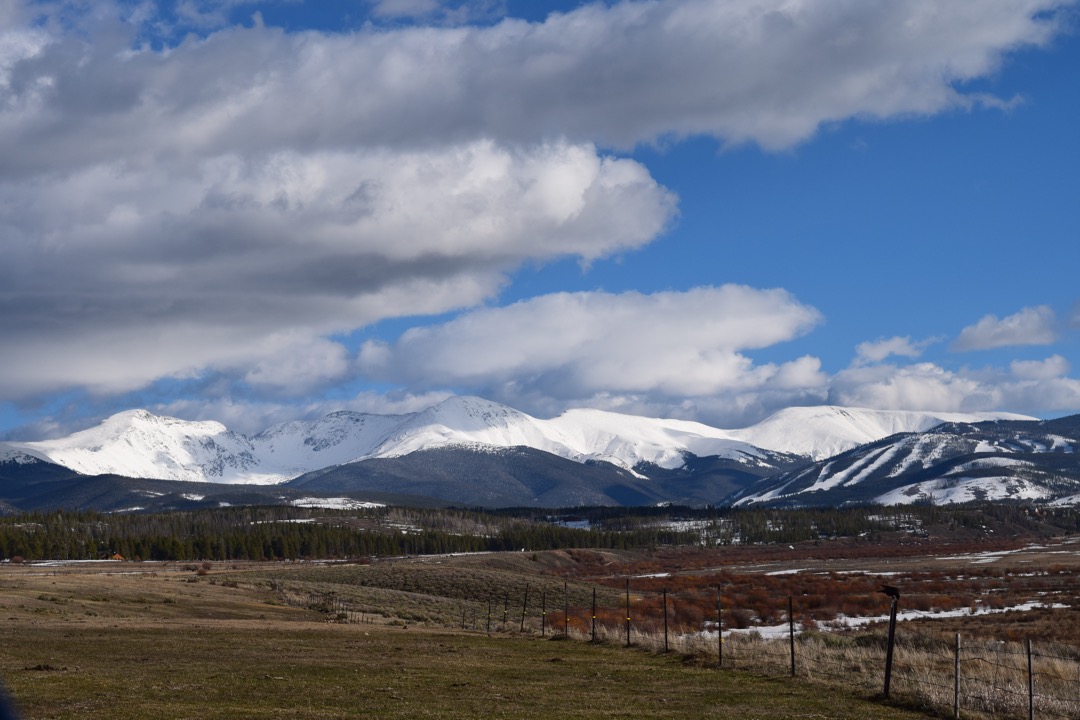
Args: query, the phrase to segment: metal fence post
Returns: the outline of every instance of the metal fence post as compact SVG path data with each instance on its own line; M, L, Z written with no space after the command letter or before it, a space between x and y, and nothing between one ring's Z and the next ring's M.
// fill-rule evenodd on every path
M1034 684L1033 663L1032 642L1030 638L1026 642L1027 652L1028 680L1029 712L1029 720L1034 720L1035 716L1034 697Z
M960 665L961 643L960 633L956 633L955 642L954 671L954 720L959 720L960 714Z

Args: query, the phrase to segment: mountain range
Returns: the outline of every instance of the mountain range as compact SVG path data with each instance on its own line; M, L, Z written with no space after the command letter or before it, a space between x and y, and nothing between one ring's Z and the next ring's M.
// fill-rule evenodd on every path
M55 505L84 505L111 510L160 509L240 502L298 502L306 496L351 496L374 500L488 506L560 506L672 502L695 504L837 504L854 501L913 502L1018 497L1052 500L1080 492L1066 481L1076 433L1064 418L1051 431L1032 418L1006 413L972 414L884 411L830 406L788 408L751 427L725 430L690 421L646 418L590 409L571 410L553 419L538 419L503 405L474 397L454 397L420 412L397 415L336 412L314 421L287 422L248 437L213 421L190 422L137 410L115 414L97 426L60 439L0 444L0 508L25 509Z

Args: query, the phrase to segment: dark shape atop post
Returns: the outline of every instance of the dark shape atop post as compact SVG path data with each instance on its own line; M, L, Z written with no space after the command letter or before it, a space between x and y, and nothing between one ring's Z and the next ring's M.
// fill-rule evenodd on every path
M881 585L881 590L879 591L896 600L900 599L900 592L897 587L886 585Z

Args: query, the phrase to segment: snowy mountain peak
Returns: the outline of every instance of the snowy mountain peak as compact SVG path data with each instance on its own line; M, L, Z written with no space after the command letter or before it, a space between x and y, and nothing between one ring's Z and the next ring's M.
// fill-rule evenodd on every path
M21 465L31 464L39 462L47 462L47 459L39 453L20 448L4 443L0 443L0 464L5 463L15 463Z
M817 460L827 458L861 445L898 433L922 432L946 422L960 422L973 423L991 420L1034 420L1030 417L1009 413L963 413L908 411L888 411L836 406L787 407L752 427L731 431L732 436L756 446L807 456Z
M682 467L688 456L716 456L748 465L767 463L769 451L821 459L892 434L925 430L946 421L971 422L997 418L1029 419L1014 415L895 412L836 407L792 408L779 412L756 426L735 430L723 430L692 421L648 418L590 409L570 410L551 420L538 419L507 406L476 397L455 396L422 411L403 415L382 415L340 411L313 421L295 421L277 425L249 438L213 421L194 422L155 415L145 410L131 410L111 416L97 426L57 440L11 444L13 448L87 474L115 474L136 477L233 483L278 483L314 470L366 459L398 457L419 451L457 446L491 448L527 447L579 462L601 460L630 470L642 462L670 469Z

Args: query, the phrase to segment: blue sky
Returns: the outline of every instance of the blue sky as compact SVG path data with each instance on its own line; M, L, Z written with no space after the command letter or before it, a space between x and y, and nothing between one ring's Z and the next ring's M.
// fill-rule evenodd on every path
M94 3L5 1L0 3L0 244L0 438L34 439L71 432L131 406L191 419L216 419L244 432L339 409L406 413L455 393L478 394L542 417L585 406L734 427L752 423L785 406L828 403L886 409L1019 412L1047 418L1080 411L1080 201L1080 5L1056 0L817 2L710 0L601 3L408 0Z

